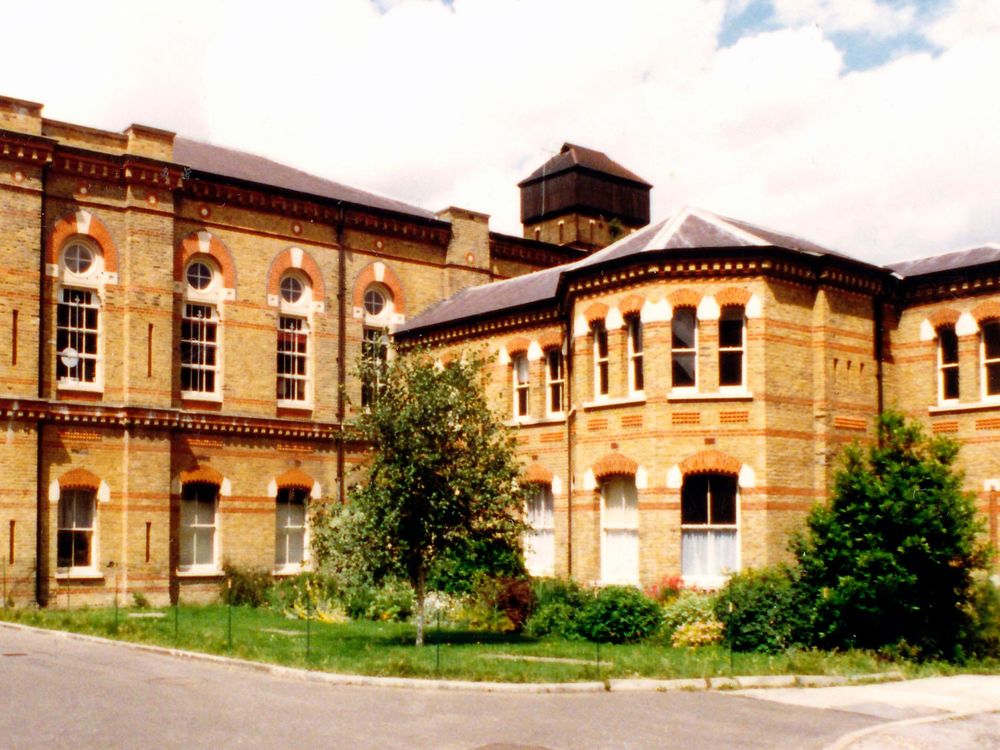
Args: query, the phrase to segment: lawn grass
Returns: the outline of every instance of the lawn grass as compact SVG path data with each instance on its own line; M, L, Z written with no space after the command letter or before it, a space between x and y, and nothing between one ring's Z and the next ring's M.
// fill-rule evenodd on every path
M506 682L567 682L638 677L663 679L739 675L788 674L866 674L901 668L899 664L884 662L865 652L830 653L802 651L772 656L729 652L724 646L677 650L660 642L614 645L555 639L535 639L519 635L473 631L430 625L425 648L414 647L415 625L404 623L357 621L336 624L292 619L268 609L211 605L147 610L120 609L116 617L114 609L50 610L17 609L0 612L0 619L42 627L293 666L341 673ZM229 615L233 625L230 645Z

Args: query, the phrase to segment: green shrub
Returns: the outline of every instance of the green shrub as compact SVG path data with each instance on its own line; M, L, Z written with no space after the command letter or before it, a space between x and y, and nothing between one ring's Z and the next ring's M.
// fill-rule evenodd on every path
M224 603L229 603L239 606L261 607L267 603L269 591L273 584L273 577L267 570L235 565L226 561L223 566L224 577L220 585L220 600Z
M415 596L412 588L408 582L400 579L391 578L383 581L382 585L374 589L368 608L364 616L371 620L393 621L402 622L408 620L414 612L415 604Z
M657 632L662 624L662 611L659 605L636 588L624 586L610 586L599 590L586 604L577 616L579 633L589 640L599 642L623 643L644 640Z
M133 607L139 609L148 609L150 605L148 598L141 592L133 592L132 597L133 603Z
M785 566L755 570L752 569L733 575L715 600L714 613L725 628L725 639L733 650L766 653L779 653L797 644L797 633L800 627L800 610L790 572Z
M680 627L698 622L709 622L715 620L714 609L715 595L694 591L683 591L676 599L663 608L663 615L664 633L671 634Z
M698 621L681 625L674 630L670 640L672 646L676 648L686 647L691 648L719 644L723 638L724 628L723 624L717 620L708 621Z
M1000 587L984 576L976 582L969 608L969 626L963 647L965 657L983 659L1000 659Z
M502 612L512 624L513 632L518 633L522 631L535 606L535 596L530 583L522 578L502 579L495 603L496 608Z
M579 638L578 614L592 596L573 581L554 578L539 578L532 581L535 604L534 610L525 624L525 633L533 637L545 637L551 635L571 639Z

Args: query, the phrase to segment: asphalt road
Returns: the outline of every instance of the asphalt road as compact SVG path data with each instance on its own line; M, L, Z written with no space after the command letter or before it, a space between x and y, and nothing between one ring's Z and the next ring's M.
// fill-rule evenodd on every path
M325 685L235 667L142 652L114 645L79 641L48 634L0 628L0 748L211 748L455 748L483 750L525 750L593 748L821 748L849 732L878 723L879 718L858 713L790 705L716 692L553 694L507 694Z

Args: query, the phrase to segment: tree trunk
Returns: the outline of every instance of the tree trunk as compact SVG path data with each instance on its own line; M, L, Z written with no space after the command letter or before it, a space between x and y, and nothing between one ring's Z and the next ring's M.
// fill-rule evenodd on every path
M422 567L418 572L416 589L417 609L417 629L415 646L424 646L425 604L425 573Z

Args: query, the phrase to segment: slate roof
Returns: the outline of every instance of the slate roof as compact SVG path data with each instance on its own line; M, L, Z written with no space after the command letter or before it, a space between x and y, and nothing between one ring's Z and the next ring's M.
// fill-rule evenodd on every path
M434 212L380 195L348 186L310 174L253 154L178 137L174 140L173 161L199 171L332 199L429 219L435 219Z
M564 143L559 152L517 185L521 187L542 177L550 177L561 172L570 170L575 167L581 167L630 181L648 187L653 187L640 177L612 159L602 152L570 143Z
M537 304L553 299L563 274L600 266L610 261L652 251L676 249L759 247L778 247L816 257L831 256L847 259L860 265L870 265L797 237L779 233L692 207L685 207L668 219L646 227L581 260L530 274L466 289L432 307L407 322L397 330L397 334Z
M935 273L953 271L996 262L1000 262L1000 244L992 243L985 245L954 252L939 255L893 263L886 267L905 278Z

